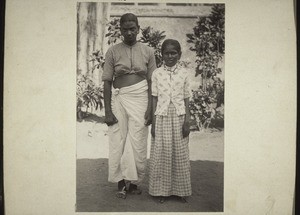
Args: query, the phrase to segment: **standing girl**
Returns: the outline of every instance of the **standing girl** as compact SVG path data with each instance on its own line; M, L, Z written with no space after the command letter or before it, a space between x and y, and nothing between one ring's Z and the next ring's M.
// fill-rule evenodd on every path
M161 203L165 202L165 198L172 195L179 196L186 203L186 197L191 195L190 165L189 156L189 122L190 118L189 105L190 90L189 89L188 71L180 66L178 62L181 56L181 48L178 40L168 39L163 42L161 50L164 65L153 72L152 79L153 119L151 132L152 139L150 159L149 194L153 196L158 196Z

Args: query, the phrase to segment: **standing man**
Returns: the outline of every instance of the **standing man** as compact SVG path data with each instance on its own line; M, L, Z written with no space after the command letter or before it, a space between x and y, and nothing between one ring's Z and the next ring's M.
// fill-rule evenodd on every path
M140 28L137 17L133 13L128 13L121 16L120 20L121 34L124 38L122 42L109 48L105 56L104 72L102 78L104 85L105 121L108 126L109 144L109 174L108 181L118 183L118 188L117 197L125 199L127 193L141 194L141 190L137 187L143 179L145 175L147 152L148 125L151 125L151 109L152 105L151 98L151 76L156 67L154 52L152 49L136 40Z

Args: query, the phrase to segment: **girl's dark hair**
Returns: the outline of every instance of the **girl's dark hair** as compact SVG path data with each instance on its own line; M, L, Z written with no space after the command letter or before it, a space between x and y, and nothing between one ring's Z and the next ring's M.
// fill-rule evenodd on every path
M137 16L131 13L125 13L127 14L123 14L120 19L120 24L121 26L124 22L131 21L135 22L137 26L139 26L138 23L138 21Z
M178 52L181 53L181 48L180 44L177 40L171 39L166 39L163 43L161 47L161 52L162 54L167 45L173 45Z

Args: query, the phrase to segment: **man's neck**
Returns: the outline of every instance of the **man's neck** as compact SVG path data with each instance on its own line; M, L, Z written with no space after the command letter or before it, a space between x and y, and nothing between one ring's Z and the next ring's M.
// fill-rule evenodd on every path
M136 44L138 42L136 41L135 41L131 43L130 43L123 41L123 43L129 46L132 46Z

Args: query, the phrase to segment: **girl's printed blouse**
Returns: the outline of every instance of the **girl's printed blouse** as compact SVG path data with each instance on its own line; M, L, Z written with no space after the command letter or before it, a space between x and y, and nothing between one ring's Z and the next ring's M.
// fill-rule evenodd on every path
M165 65L155 70L152 75L152 95L158 97L157 107L156 110L155 115L161 115L166 116L170 102L171 102L175 105L177 115L185 115L185 108L184 99L190 97L190 89L189 72L187 69L183 68L177 64L171 68L166 66Z

